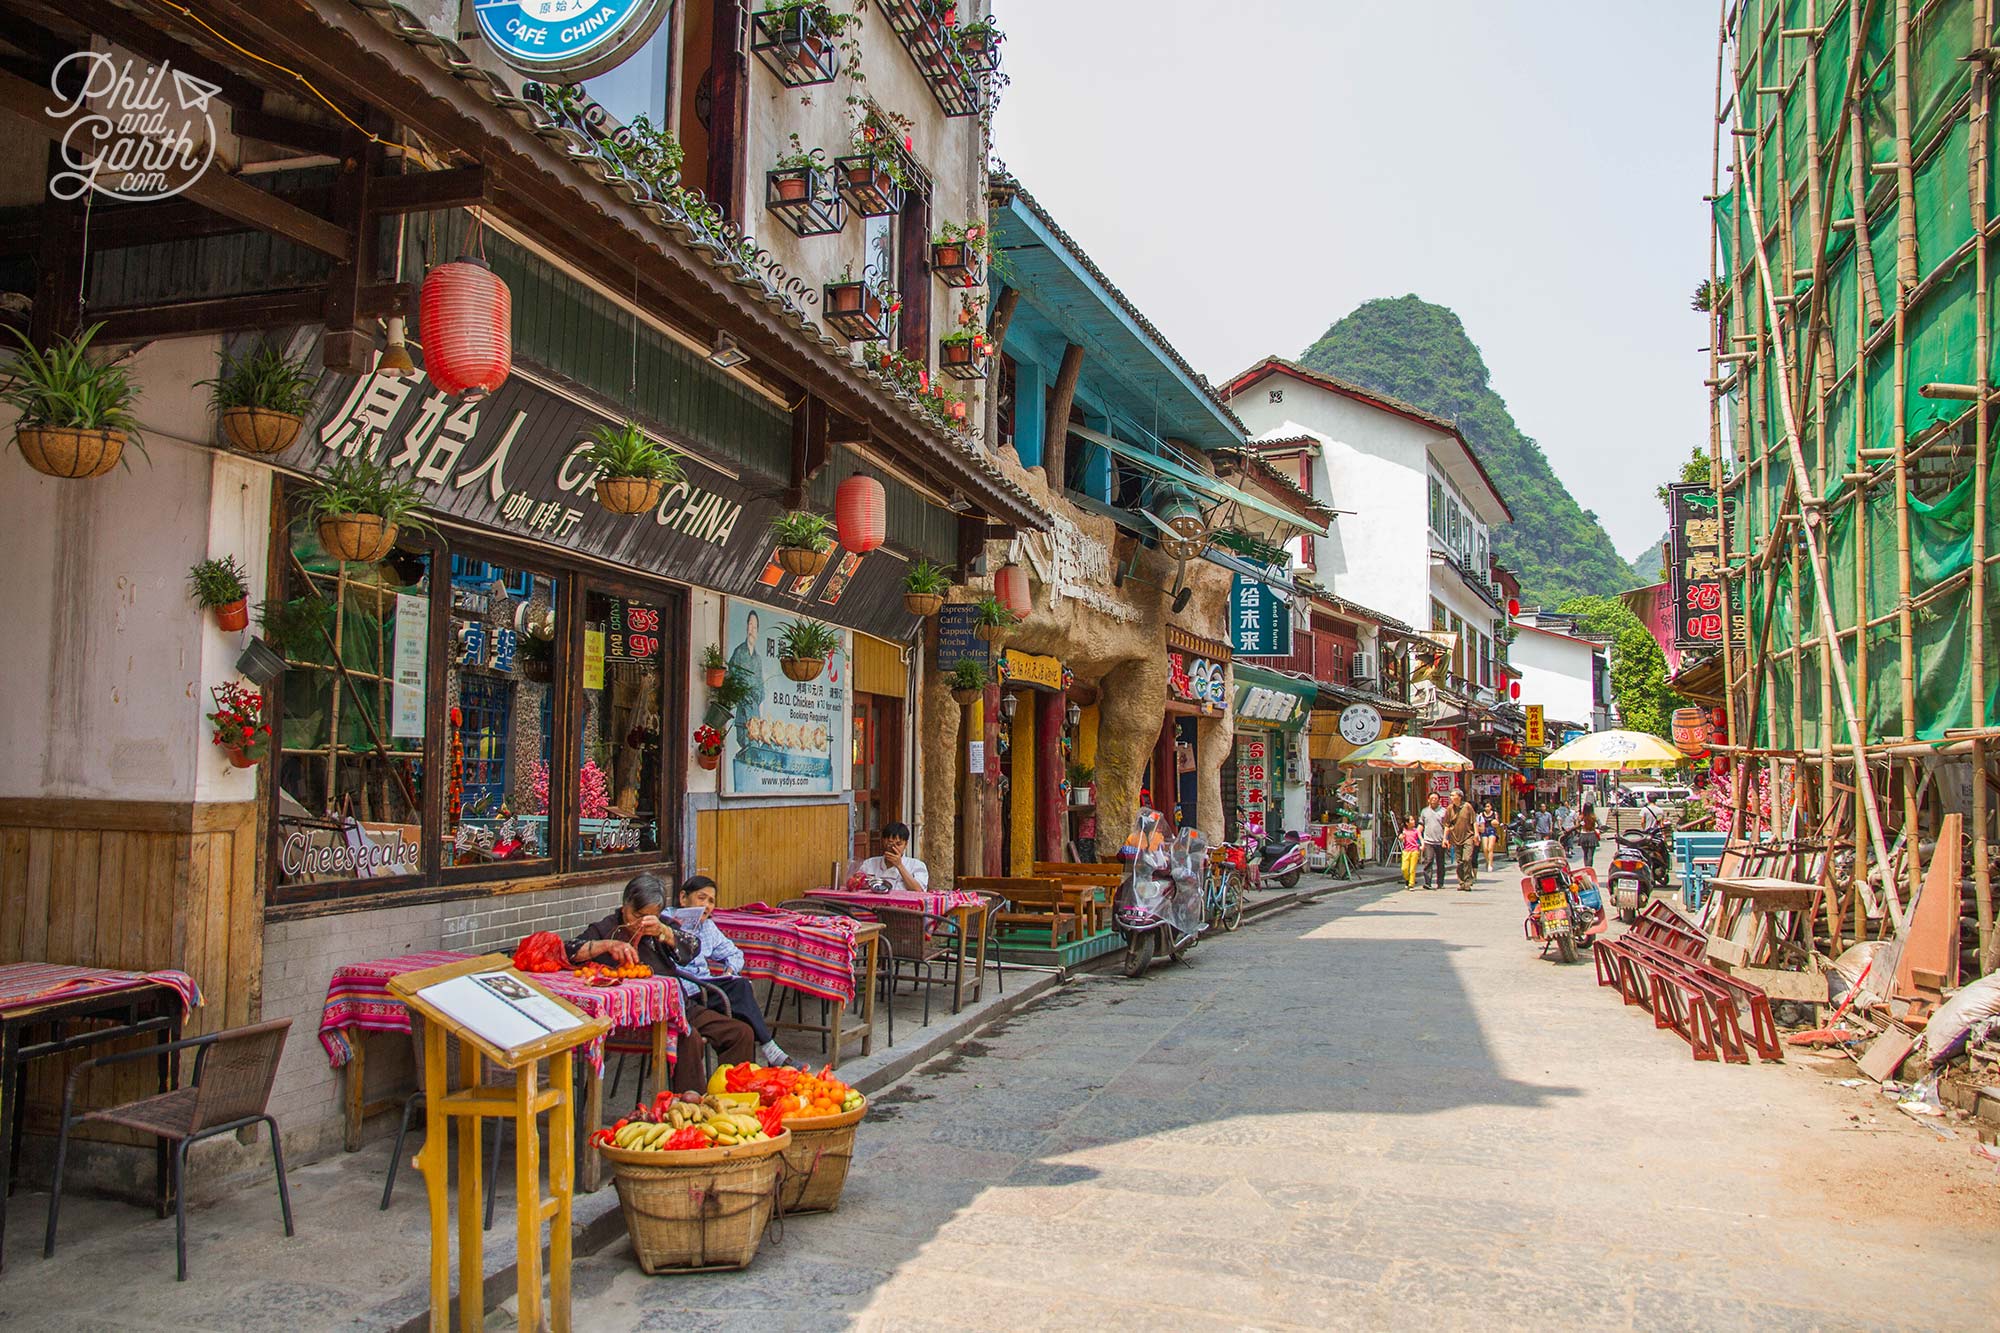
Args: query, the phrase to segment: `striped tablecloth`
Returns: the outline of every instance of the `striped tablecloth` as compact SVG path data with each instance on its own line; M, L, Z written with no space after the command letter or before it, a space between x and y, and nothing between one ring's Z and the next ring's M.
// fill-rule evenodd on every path
M743 908L715 911L714 922L744 953L744 976L768 980L813 996L846 1004L854 998L855 922L848 918L789 912L759 903Z
M352 1057L348 1030L409 1033L411 1025L407 1007L387 989L390 977L463 960L474 955L445 951L431 951L343 966L333 974L319 1027L319 1037L333 1067L343 1067ZM535 974L534 981L593 1017L609 1017L615 1026L610 1036L619 1036L624 1029L646 1029L663 1020L675 1036L689 1030L678 982L671 978L632 979L611 987L594 987L566 972ZM606 1038L600 1037L585 1049L593 1070L601 1071Z
M36 962L24 962L0 965L0 1011L148 985L163 985L180 995L184 1012L205 1003L197 984L188 973L169 969L141 972Z
M904 889L894 889L886 892L852 891L844 889L819 888L807 891L804 896L846 906L868 909L883 907L918 911L932 915L945 915L961 908L982 906L985 900L977 893L955 890L917 893Z

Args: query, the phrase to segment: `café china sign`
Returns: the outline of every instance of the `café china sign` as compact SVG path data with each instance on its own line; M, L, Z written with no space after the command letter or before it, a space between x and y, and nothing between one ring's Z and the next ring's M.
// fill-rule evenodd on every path
M650 39L670 8L670 0L475 0L475 13L481 35L504 63L533 76L570 83L605 72L626 60Z

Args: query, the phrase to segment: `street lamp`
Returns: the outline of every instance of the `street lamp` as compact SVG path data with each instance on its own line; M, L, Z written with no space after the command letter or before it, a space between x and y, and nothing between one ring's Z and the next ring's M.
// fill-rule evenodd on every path
M1069 726L1075 729L1080 723L1082 710L1079 704L1072 700L1068 704L1066 712L1066 719Z

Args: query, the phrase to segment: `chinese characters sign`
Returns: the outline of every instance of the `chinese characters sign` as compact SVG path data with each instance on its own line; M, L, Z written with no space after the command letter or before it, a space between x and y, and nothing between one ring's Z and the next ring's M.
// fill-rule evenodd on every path
M1230 605L1231 640L1234 653L1245 656L1287 656L1292 652L1291 611L1278 589L1258 580L1239 573L1234 576Z
M1532 704L1525 707L1525 729L1524 746L1529 749L1541 750L1546 744L1545 717L1544 705Z
M1168 678L1170 695L1178 700L1224 711L1228 700L1226 663L1179 651L1171 651L1168 655Z
M1676 648L1720 648L1723 639L1724 597L1724 565L1723 548L1727 514L1711 487L1701 484L1677 484L1669 486L1669 532L1672 645Z
M1269 744L1263 737L1245 737L1238 739L1236 771L1238 808L1241 813L1262 812L1268 807L1269 784L1271 780Z

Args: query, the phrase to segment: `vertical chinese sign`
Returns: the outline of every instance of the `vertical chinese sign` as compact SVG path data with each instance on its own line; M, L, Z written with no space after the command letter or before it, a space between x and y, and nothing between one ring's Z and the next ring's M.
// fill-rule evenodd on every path
M1270 778L1268 741L1262 734L1238 737L1236 770L1237 782L1237 803L1240 817L1254 813L1261 815L1266 810Z
M1230 608L1232 650L1239 656L1289 656L1292 651L1290 609L1279 590L1260 580L1239 573L1234 576Z
M1679 649L1721 648L1723 640L1725 569L1723 550L1726 515L1712 488L1704 484L1675 484L1668 487L1672 647Z

